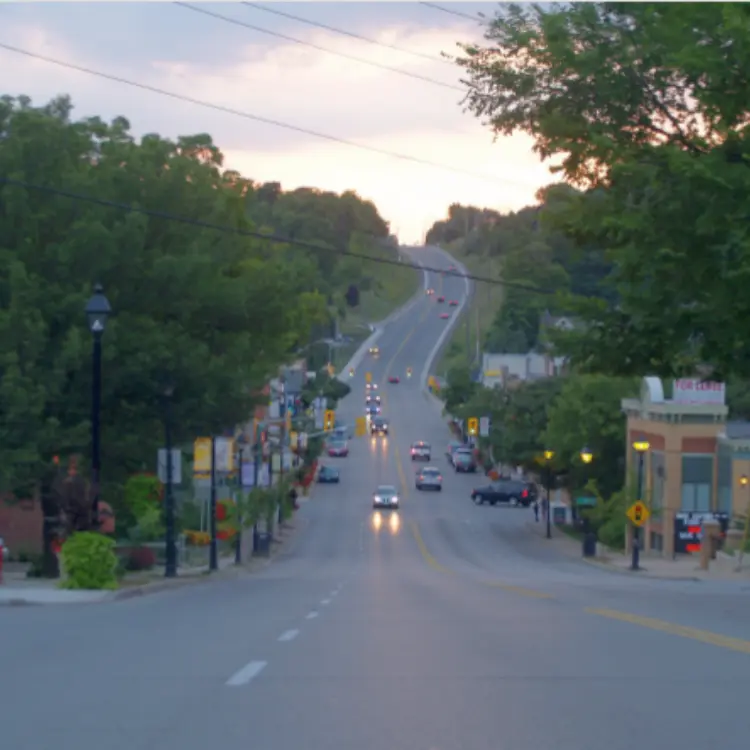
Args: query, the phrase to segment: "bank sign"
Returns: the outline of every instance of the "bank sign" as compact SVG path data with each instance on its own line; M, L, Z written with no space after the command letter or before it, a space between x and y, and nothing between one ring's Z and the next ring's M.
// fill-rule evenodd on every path
M708 405L725 405L725 384L697 379L680 379L673 382L673 402L678 403Z

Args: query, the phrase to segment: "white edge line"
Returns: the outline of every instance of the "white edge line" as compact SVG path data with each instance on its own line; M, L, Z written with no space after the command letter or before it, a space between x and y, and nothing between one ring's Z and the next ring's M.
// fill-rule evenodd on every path
M234 687L242 686L248 683L260 674L267 664L265 661L252 661L234 674L230 678L226 683L227 686Z
M331 600L330 598L326 598L326 599L321 600L321 604L325 606L326 605L330 604Z
M297 629L291 629L286 631L279 636L278 641L283 642L287 642L292 640L301 632Z
M317 617L319 613L316 611L311 611L311 612L307 614L306 619L313 619Z

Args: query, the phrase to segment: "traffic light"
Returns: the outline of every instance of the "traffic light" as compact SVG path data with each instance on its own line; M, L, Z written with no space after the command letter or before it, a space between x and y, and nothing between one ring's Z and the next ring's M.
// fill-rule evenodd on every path
M467 427L469 435L476 436L478 432L478 419L474 417L468 419L467 423Z
M347 290L345 297L348 306L353 307L357 307L359 303L359 292L358 288L354 285L350 285Z
M335 423L335 410L326 410L324 414L324 430L328 431L333 430Z
M367 431L367 423L365 417L357 417L355 421L355 432L356 436L362 436L366 435Z

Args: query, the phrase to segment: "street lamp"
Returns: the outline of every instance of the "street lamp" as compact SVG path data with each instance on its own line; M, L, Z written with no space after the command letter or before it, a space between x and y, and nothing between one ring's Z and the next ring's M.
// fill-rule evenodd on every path
M165 514L165 544L166 548L165 559L165 577L170 578L177 576L177 557L175 519L175 509L173 487L172 439L171 430L171 404L174 391L174 385L170 384L164 388L164 414L163 412L166 459Z
M582 552L584 557L594 557L596 553L596 533L590 531L590 524L588 516L583 515L583 531L584 535L582 547ZM587 446L580 450L579 455L580 459L585 466L590 465L594 458L594 454ZM575 512L575 518L578 519L578 512L576 507Z
M544 450L545 468L545 479L546 501L546 538L551 540L551 478L552 480L551 462L554 457L554 451L548 450Z
M580 452L580 457L583 463L588 465L592 462L593 458L593 453L585 446Z
M91 442L92 507L92 521L94 530L99 528L99 509L101 458L100 451L101 373L102 369L101 356L101 340L111 309L110 303L104 295L102 285L98 283L94 286L94 293L85 306L85 312L93 341L92 360Z
M637 493L637 501L642 502L645 456L651 446L646 439L641 437L632 443L633 449L637 452L638 456ZM632 555L631 562L631 570L635 571L639 570L639 556L640 550L639 527L634 524L633 529Z

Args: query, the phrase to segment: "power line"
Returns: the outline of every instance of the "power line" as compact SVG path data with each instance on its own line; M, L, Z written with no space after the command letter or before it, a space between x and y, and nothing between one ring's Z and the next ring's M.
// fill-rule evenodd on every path
M410 155L359 143L339 137L305 128L222 105L215 104L164 89L103 72L29 51L0 41L0 48L11 52L104 79L154 93L191 104L280 128L348 146L373 153L408 162L427 166L497 184L514 184L521 187L530 188L530 186L507 180L499 179L491 175L475 172Z
M203 14L221 21L242 27L277 38L350 60L425 82L430 84L465 93L463 87L439 81L433 78L386 65L342 52L335 51L319 45L292 37L282 33L273 31L199 7L183 2L175 2L174 4L197 13Z
M310 242L283 237L278 235L217 224L185 216L140 207L70 191L0 176L0 184L13 186L118 210L219 232L284 244L305 249L359 259L376 263L436 273L443 273L452 276L544 295L555 295L556 291L544 289L518 282L511 282L473 275L460 273L413 263L404 263L398 260L361 254L346 250L337 250Z
M439 11L459 17L466 18L484 25L486 22L479 17L470 15L459 11L452 10L430 2L420 2L418 3Z
M433 62L438 62L454 66L453 62L443 57L434 56L383 42L349 31L308 19L282 11L252 2L241 2L245 6L286 18L352 38L361 41L421 58Z

